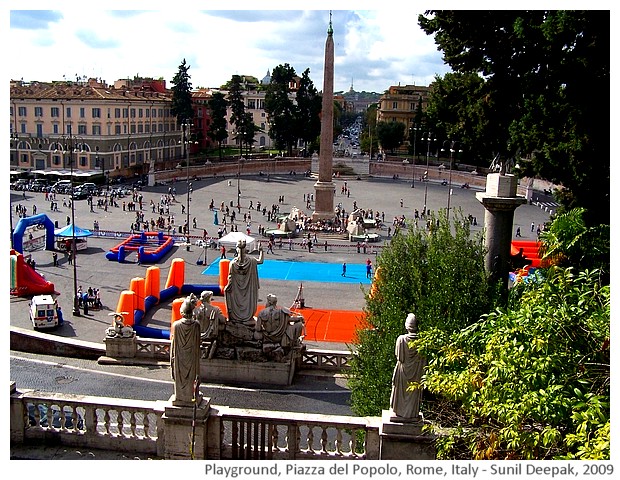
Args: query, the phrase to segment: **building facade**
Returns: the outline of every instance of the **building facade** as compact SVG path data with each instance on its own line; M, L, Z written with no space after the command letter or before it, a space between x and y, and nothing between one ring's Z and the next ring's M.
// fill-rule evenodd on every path
M405 124L407 132L414 126L416 113L420 100L422 105L422 111L426 111L429 97L432 86L423 86L409 85L399 86L391 86L379 99L377 111L377 122L383 121L386 122L397 121Z
M147 173L151 159L162 168L165 164L175 162L181 155L181 131L170 111L171 94L165 87L165 81L118 81L113 87L95 79L90 79L86 82L29 82L12 82L10 90L10 170L23 171L48 171L73 169L84 174L125 175L131 172L138 174Z

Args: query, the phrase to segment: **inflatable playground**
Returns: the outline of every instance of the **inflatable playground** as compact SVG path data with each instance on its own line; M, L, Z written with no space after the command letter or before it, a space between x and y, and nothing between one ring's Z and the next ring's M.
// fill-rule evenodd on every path
M177 258L172 260L167 279L164 288L160 290L160 269L157 265L148 267L144 278L138 277L131 279L129 289L121 292L116 309L123 317L124 325L132 327L138 336L159 339L170 339L170 328L173 322L181 318L180 309L186 295L193 293L199 298L201 291L210 290L216 296L223 296L224 289L227 285L230 260L222 259L219 263L219 284L185 284L185 260ZM304 308L300 311L292 308L305 317L306 339L314 341L329 341L347 343L352 341L355 329L364 314L360 311L331 310ZM157 306L172 301L169 327L164 328L145 325L145 315ZM212 301L212 304L221 308L222 312L227 315L225 302ZM259 304L256 315L265 307Z
M174 241L171 236L165 235L161 232L146 232L144 231L139 234L133 234L109 250L105 255L108 260L115 261L122 263L126 261L127 256L133 253L137 253L138 263L157 263L171 250L174 245Z
M23 255L15 250L10 250L10 294L21 297L35 296L33 295L56 294L54 284L48 281L26 262Z
M536 241L518 240L513 240L511 243L511 257L520 259L524 265L509 274L509 279L514 283L522 281L528 281L531 274L535 272L537 268L545 267L539 253L540 243Z

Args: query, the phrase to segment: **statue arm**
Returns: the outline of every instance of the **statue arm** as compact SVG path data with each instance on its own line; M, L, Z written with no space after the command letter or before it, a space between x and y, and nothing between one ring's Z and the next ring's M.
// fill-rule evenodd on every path
M259 245L259 257L257 260L257 264L262 264L264 260L264 251L262 245L263 244Z

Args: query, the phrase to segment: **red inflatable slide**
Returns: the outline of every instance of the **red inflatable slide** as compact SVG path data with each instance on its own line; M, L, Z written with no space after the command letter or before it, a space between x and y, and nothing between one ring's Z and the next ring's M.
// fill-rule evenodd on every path
M10 294L22 297L45 294L55 294L55 289L54 284L48 281L34 269L26 263L22 254L14 250L10 250L10 257L11 275Z

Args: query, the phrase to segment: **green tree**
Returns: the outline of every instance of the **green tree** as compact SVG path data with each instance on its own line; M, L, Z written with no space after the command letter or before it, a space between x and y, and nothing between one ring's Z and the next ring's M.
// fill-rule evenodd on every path
M177 125L180 125L193 119L194 113L192 105L192 101L191 90L192 86L189 73L190 66L186 64L186 60L184 58L179 68L172 81L173 85L172 90L171 111L172 115L176 117Z
M408 231L396 233L389 244L378 257L372 293L367 295L363 324L356 332L349 380L352 408L357 415L380 415L381 410L388 408L391 389L391 377L395 363L394 348L396 338L404 332L404 321L409 311L416 314L420 331L435 328L448 332L458 331L476 321L494 306L494 287L488 283L484 267L484 249L481 235L472 237L460 210L455 214L457 219L451 227L444 212L438 219L432 218L427 219L432 230L411 226Z
M600 283L600 274L596 271L574 272L572 268L551 267L514 291L516 296L508 310L497 309L466 329L449 335L437 329L423 331L414 344L429 360L423 383L430 393L452 402L452 407L439 418L443 432L438 444L439 457L450 459L608 459L610 446L609 352L610 289Z
M236 134L236 140L239 144L240 150L242 149L244 133L244 126L247 122L245 115L245 103L243 97L242 78L238 75L233 75L229 84L228 99L228 105L230 106L231 110L230 122L235 126Z
M395 149L402 145L405 133L405 124L397 121L381 121L377 123L377 135L378 141L383 150L393 153Z
M290 96L291 91L290 84L295 76L295 70L288 64L279 65L273 69L271 77L271 83L268 85L265 97L265 110L268 116L268 121L270 126L269 135L273 140L276 147L280 150L286 150L291 157L293 147L299 137L297 124L297 110Z
M306 148L306 154L313 153L308 151L308 144L314 141L320 135L321 129L321 123L320 114L322 106L322 97L318 92L309 76L310 70L306 69L302 75L299 88L296 94L298 131L299 138L303 141Z
M223 93L219 92L214 92L208 103L210 108L211 118L210 128L208 132L209 137L214 141L218 143L220 161L222 158L222 142L228 137L226 116L227 112L227 106L228 104Z
M419 16L419 24L428 34L432 34L447 63L458 73L480 75L484 80L478 93L471 101L482 109L484 138L488 139L486 146L507 159L520 154L519 163L523 175L538 175L564 187L556 193L566 210L580 205L586 209L586 225L609 224L610 142L609 132L610 96L610 11L431 11Z

